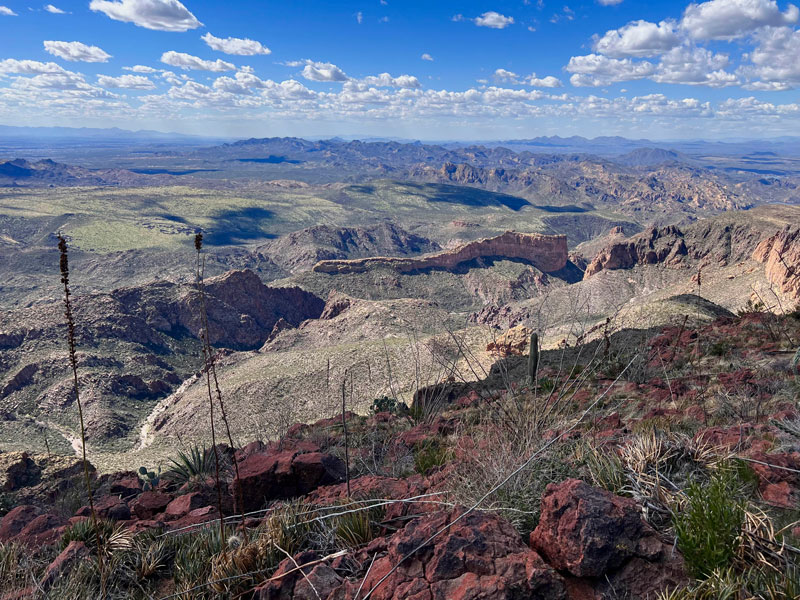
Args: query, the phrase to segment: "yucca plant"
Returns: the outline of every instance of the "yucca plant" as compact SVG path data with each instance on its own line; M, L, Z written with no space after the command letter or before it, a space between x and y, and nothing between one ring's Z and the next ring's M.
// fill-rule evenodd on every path
M187 450L183 450L179 451L176 457L169 460L171 467L164 473L163 477L168 480L179 486L189 483L195 483L215 474L216 462L212 452L204 446L193 445Z

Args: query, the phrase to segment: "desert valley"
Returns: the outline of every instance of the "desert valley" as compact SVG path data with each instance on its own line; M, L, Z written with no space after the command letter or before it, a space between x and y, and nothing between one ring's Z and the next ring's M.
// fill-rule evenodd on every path
M299 2L292 10L267 3L160 0L93 0L63 7L2 0L0 76L0 600L787 600L800 598L800 136L799 8L777 0L713 0L686 4L594 0L556 7L550 2L496 2L495 10L445 2L417 9L384 0L372 4ZM216 37L207 27L250 37Z

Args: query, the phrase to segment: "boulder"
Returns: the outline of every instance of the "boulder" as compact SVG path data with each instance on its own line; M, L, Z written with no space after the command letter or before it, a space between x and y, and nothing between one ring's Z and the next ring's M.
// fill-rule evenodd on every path
M529 538L532 546L557 570L588 581L571 583L590 587L602 594L607 587L630 599L651 597L667 588L684 584L687 580L682 558L670 546L662 542L655 531L641 519L640 511L634 500L617 496L576 479L569 479L557 484L549 484L542 499L540 523Z
M415 519L390 539L378 557L364 577L372 558L365 551L355 557L365 572L347 580L328 596L328 600L348 600L354 597L363 580L362 594L376 587L369 598L376 600L428 599L433 600L504 600L510 598L535 598L539 600L567 600L563 578L542 560L538 553L525 546L512 526L497 515L474 512L462 517L463 508L445 512L441 511ZM387 579L379 584L380 579L388 575ZM442 532L429 542L436 532ZM400 566L389 574L394 565Z
M157 514L162 512L173 499L172 495L156 491L145 491L134 500L130 506L137 519L150 520Z
M6 514L0 521L0 542L7 542L17 535L32 521L43 512L38 507L30 505L22 505L16 507Z
M247 512L261 509L267 501L288 498L306 494L320 486L341 482L344 478L345 467L343 461L332 455L316 452L301 454L294 451L284 451L275 453L258 453L250 455L240 462L239 467L240 478L234 481L233 498L243 497L244 509Z
M104 518L116 521L123 521L131 518L131 511L128 505L117 496L106 496L95 500L94 505L96 515L100 518ZM91 514L91 508L87 505L80 508L74 515L88 518Z
M37 547L54 543L61 537L66 520L65 519L49 513L45 513L36 517L31 521L14 537L14 541Z
M47 590L55 583L57 579L71 570L75 564L89 556L89 550L83 541L72 540L67 546L53 561L47 568L44 575L39 583L39 587L43 590Z
M185 516L197 509L210 505L210 499L204 494L200 492L192 492L177 497L168 504L164 512L164 517L168 520L174 520Z

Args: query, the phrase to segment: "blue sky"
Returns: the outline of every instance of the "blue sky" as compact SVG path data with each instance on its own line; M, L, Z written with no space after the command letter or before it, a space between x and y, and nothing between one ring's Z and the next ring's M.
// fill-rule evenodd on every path
M376 0L349 2L292 1L54 0L53 4L0 0L0 124L117 127L231 136L330 135L395 136L424 139L494 139L533 137L539 135L620 135L649 138L772 136L800 133L800 10L793 4L771 0L711 0L704 2L613 0L491 0L475 2Z

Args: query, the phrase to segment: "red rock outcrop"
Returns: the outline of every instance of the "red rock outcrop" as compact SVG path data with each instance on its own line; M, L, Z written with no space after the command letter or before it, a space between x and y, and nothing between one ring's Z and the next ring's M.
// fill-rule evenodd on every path
M338 483L344 479L345 465L338 457L318 452L300 453L293 451L284 451L276 453L258 453L250 455L239 463L239 478L234 483L234 497L239 498L240 488L245 511L259 510L269 500L282 499L307 494L322 485Z
M606 585L622 597L635 598L653 597L657 592L679 585L687 581L681 557L668 545L662 542L655 531L642 520L639 508L633 499L620 497L576 479L569 479L558 484L549 484L542 499L540 523L531 535L531 544L555 569L584 580L574 583L580 587L593 589L598 595L589 597L603 597Z
M388 266L400 272L405 272L428 268L452 269L461 263L478 258L495 256L527 260L542 272L555 272L567 265L568 255L566 235L547 235L507 231L499 236L473 241L453 250L449 250L413 258L375 257L350 260L331 260L321 261L314 265L313 271L317 272L338 274L362 272L373 266Z
M377 556L367 574L344 580L335 571L336 563L323 567L313 562L320 557L307 552L285 561L278 569L278 573L291 571L295 564L309 565L304 571L314 583L320 598L331 600L348 600L355 597L360 587L363 595L372 589L371 600L451 600L525 598L536 598L542 600L567 600L563 578L535 552L523 544L513 527L497 515L482 513L472 513L458 521L462 508L448 512L437 512L414 520L388 540L381 538L375 540L356 556L356 563L363 565L365 572L373 556ZM316 596L303 594L308 583L301 573L297 572L256 589L253 597L260 600L274 600L286 598L311 598ZM424 543L441 530L441 534L428 543ZM420 549L404 560L416 548ZM395 564L400 566L390 574Z
M597 254L587 267L584 274L585 280L602 270L627 269L639 264L654 264L659 263L676 264L688 253L683 234L676 226L669 226L664 228L653 228L629 239L613 243Z
M800 300L800 227L794 228L788 227L774 235L760 242L753 253L753 259L765 264L766 274L769 281L778 287L784 294L793 299Z

